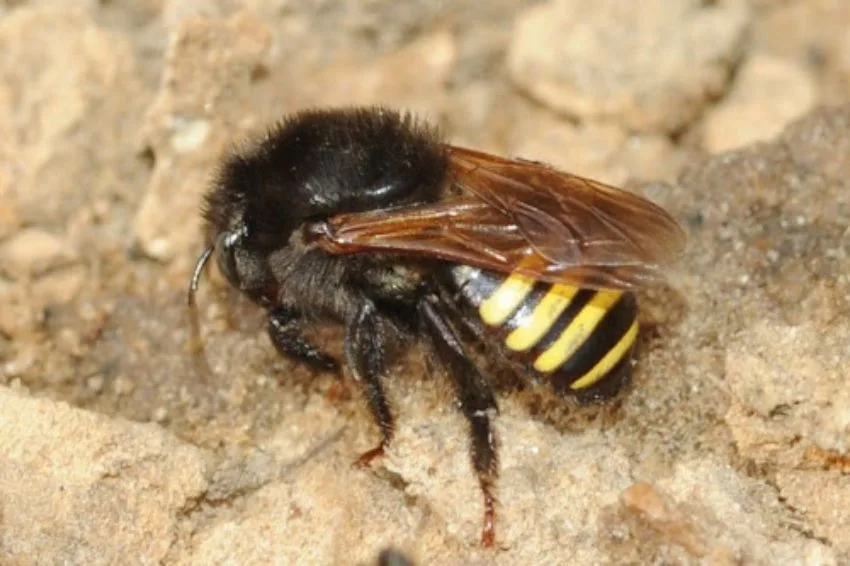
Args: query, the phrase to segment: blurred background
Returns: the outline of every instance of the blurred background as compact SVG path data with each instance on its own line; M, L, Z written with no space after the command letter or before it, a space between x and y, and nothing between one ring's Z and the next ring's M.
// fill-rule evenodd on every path
M850 89L850 3L842 0L610 0L490 1L164 0L4 0L0 6L0 383L10 390L59 401L103 415L159 425L211 457L204 466L182 502L160 506L165 526L149 535L128 536L121 552L144 549L151 560L191 561L201 526L222 519L206 507L200 517L187 511L204 491L207 505L231 507L234 498L267 483L279 461L254 451L262 431L277 430L275 454L306 454L316 446L301 438L338 438L349 412L359 415L357 442L365 446L374 432L346 389L277 360L262 335L261 314L244 305L228 309L205 290L202 299L219 382L199 385L185 356L185 292L187 276L202 246L197 209L221 152L287 113L309 106L383 104L411 109L440 125L449 141L502 154L539 160L604 181L635 187L659 180L644 192L697 226L700 197L670 190L689 163L777 138L785 127L819 106L846 103ZM28 547L62 539L47 527L43 539L31 538L21 517L44 522L52 503L45 502L44 512L25 516L0 508L11 519L3 541L25 565ZM459 538L473 545L476 535L477 492L468 490L472 510ZM111 556L89 531L75 525L76 535L95 556ZM76 436L91 425L62 426L71 461ZM34 409L7 400L21 418L31 418ZM460 436L450 457L461 462L467 456ZM331 409L313 407L317 388ZM288 389L278 383L281 372L292 374ZM286 420L293 414L314 411L314 418ZM62 525L75 524L73 505ZM226 361L241 358L240 374ZM572 563L594 563L590 553ZM319 554L318 563L341 553ZM720 187L734 197L737 186ZM433 544L450 550L457 542ZM286 513L306 513L294 505Z

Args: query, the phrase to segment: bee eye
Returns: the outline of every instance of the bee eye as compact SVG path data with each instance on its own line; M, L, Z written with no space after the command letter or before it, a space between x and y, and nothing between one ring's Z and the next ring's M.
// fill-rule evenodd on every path
M236 259L235 254L237 247L243 236L242 232L222 232L216 237L215 247L217 251L217 261L219 268L229 282L235 286L239 287L240 280L236 264Z

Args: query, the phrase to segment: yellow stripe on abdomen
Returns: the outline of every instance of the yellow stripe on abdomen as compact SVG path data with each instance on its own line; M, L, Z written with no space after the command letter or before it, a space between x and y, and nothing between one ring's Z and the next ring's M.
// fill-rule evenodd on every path
M535 284L535 280L527 276L515 273L509 276L489 297L482 302L479 308L479 314L485 323L492 326L498 326L504 323L526 298Z
M576 287L560 284L553 286L540 301L527 321L511 332L506 339L506 345L512 350L521 352L532 348L552 327L579 291Z
M638 322L634 321L627 331L612 349L608 351L604 357L587 373L572 383L569 387L575 390L583 389L593 385L608 374L628 353L635 342L638 334Z
M617 302L622 295L622 291L612 290L599 290L593 297L580 311L554 342L543 352L538 356L534 363L534 369L542 373L550 373L561 367L581 346L592 334L606 314Z

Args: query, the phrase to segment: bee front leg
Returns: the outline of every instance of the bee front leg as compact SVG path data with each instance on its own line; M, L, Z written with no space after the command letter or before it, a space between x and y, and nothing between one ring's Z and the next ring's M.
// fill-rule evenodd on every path
M306 363L316 369L323 371L336 371L340 368L336 359L320 350L304 338L301 326L300 314L294 309L286 307L277 307L268 314L268 333L272 343L280 354L286 357Z
M470 426L472 464L484 498L484 517L482 533L482 545L491 547L495 541L495 508L496 500L493 494L498 473L497 443L491 425L491 413L498 413L498 407L489 382L467 355L460 339L450 323L450 313L437 295L428 293L419 302L420 315L438 359L454 382L459 405Z
M381 439L380 443L360 456L354 465L358 467L365 467L374 459L383 454L392 437L394 429L394 421L382 383L382 378L386 365L386 359L391 340L387 333L387 329L377 308L371 301L364 299L348 322L344 348L348 366L355 379L361 384L370 409L381 430Z

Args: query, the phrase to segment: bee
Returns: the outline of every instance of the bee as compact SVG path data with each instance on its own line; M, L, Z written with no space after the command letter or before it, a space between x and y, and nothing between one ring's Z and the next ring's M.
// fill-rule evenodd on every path
M384 391L388 367L416 340L424 341L452 383L469 428L471 461L485 502L481 542L488 547L495 541L497 445L491 421L499 411L492 379L468 356L472 341L493 345L521 367L526 378L549 383L557 393L592 403L613 397L627 380L638 329L635 290L662 280L662 265L682 249L686 240L681 226L659 206L635 194L532 161L505 158L445 143L436 128L412 115L382 107L307 109L280 120L261 140L226 155L202 205L207 246L192 273L188 299L196 321L195 295L203 268L215 252L219 269L230 284L268 312L268 335L279 354L324 371L338 371L341 363L309 341L305 332L319 320L344 324L344 362L360 386L382 436L376 446L362 454L355 464L363 467L382 454L393 438L395 418Z

